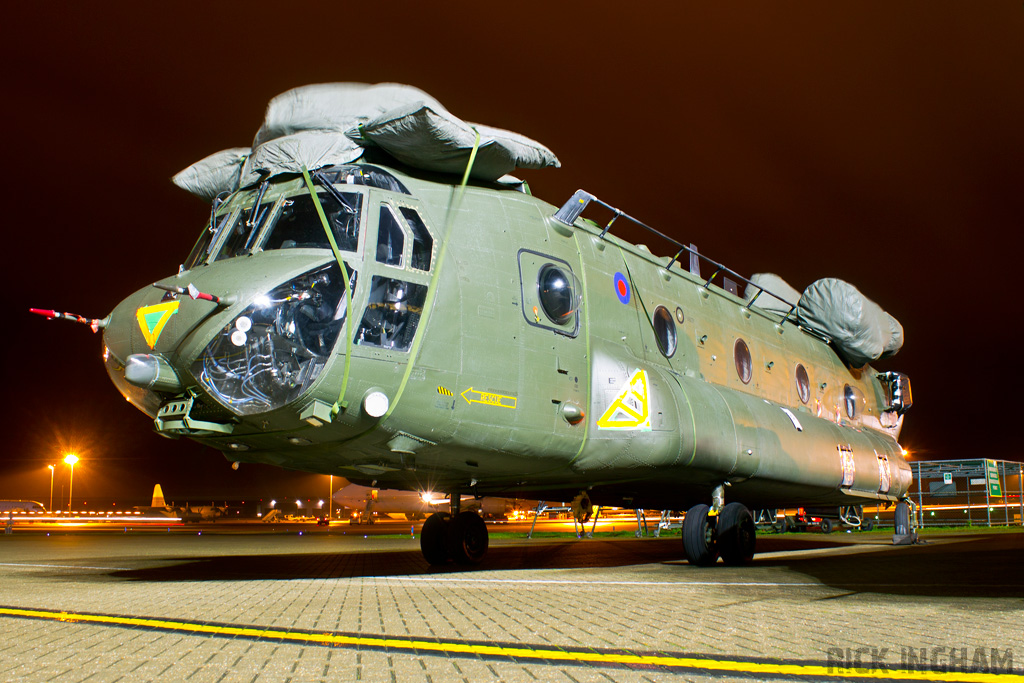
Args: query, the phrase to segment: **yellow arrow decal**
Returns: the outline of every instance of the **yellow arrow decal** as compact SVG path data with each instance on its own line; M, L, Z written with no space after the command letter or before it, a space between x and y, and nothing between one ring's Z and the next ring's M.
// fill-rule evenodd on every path
M478 403L486 405L495 406L512 409L516 409L517 405L517 397L497 394L479 391L471 387L461 393L461 394L468 404Z

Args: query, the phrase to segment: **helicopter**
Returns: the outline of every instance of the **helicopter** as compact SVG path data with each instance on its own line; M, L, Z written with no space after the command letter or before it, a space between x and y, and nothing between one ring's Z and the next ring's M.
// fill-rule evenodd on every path
M173 181L210 203L210 217L180 270L132 293L102 320L34 308L46 317L76 320L103 331L104 363L114 386L168 438L186 437L221 451L231 463L252 462L343 477L359 485L449 495L450 511L430 514L420 534L422 556L432 565L479 563L489 547L487 526L474 510L461 509L462 496L571 500L579 511L598 505L685 511L682 552L695 565L748 563L755 554L756 530L750 509L824 505L896 504L896 523L907 535L911 473L897 439L912 398L907 375L874 370L869 363L892 356L904 342L900 323L846 282L825 277L799 293L774 274L745 277L581 189L559 207L536 198L512 170L559 167L558 157L541 144L514 132L462 121L425 92L405 85L344 83L303 86L273 98L252 146L221 151L180 172ZM613 234L620 218L670 245L664 256ZM583 215L597 208L613 216L605 226Z

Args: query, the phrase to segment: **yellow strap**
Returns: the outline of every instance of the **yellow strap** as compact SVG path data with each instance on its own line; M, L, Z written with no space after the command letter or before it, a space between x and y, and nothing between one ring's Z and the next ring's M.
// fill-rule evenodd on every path
M302 173L305 181L335 257L343 275L346 306L346 321L345 325L346 345L345 361L342 384L338 399L332 407L332 416L338 414L346 405L344 398L350 374L352 343L352 303L349 274L328 222L307 168L303 164Z
M429 285L423 308L423 312L418 327L419 331L414 339L407 365L396 394L387 411L378 424L390 417L403 394L412 371L425 331L428 319L433 308L432 304L435 297L441 268L446 252L456 206L460 204L479 148L480 136L479 132L474 129L476 135L474 144L455 201L449 205L444 232L439 249L437 260Z

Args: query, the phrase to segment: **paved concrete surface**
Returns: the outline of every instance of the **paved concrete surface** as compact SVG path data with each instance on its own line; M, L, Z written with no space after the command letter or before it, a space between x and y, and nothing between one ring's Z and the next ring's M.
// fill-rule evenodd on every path
M932 536L929 545L893 548L884 534L762 538L753 566L697 568L682 562L680 539L494 540L485 562L475 569L430 569L419 554L418 540L326 533L68 533L17 533L0 539L0 681L566 681L761 680L777 678L846 680L880 673L896 679L918 676L911 669L931 669L927 677L966 680L964 668L1024 674L1024 533Z

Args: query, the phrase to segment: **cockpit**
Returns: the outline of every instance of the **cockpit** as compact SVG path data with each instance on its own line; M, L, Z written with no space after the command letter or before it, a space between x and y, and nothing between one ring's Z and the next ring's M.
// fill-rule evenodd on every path
M422 314L435 255L435 238L417 201L402 182L386 169L362 163L324 168L311 174L317 203L303 177L282 175L213 201L209 221L181 269L179 279L203 284L201 288L239 295L243 307L231 306L229 319L216 315L217 329L199 321L186 333L204 337L203 346L174 364L180 387L197 386L237 417L267 413L294 402L310 390L338 352L350 347L371 347L386 354L406 354L411 348ZM166 368L169 349L159 344L159 333L145 339L162 357L149 363ZM136 368L125 379L137 388L148 371ZM152 298L137 298L136 316ZM181 349L184 339L170 339L163 339ZM296 274L296 263L308 265Z

